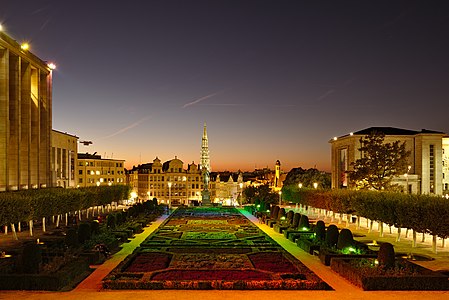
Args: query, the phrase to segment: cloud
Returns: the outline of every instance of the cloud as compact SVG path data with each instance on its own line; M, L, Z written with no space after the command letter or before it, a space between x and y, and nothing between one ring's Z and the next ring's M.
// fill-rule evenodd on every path
M316 101L320 101L326 98L332 94L335 93L336 90L335 89L331 89L327 91L326 92L316 99Z
M213 93L200 98L194 100L188 103L184 104L183 108L185 108L194 105L207 99L215 96L223 92L224 91L219 91L214 93Z
M136 122L132 123L132 124L117 131L105 137L102 138L104 139L110 138L117 135L118 135L127 131L139 125L145 121L151 118L151 116L148 116L141 119Z

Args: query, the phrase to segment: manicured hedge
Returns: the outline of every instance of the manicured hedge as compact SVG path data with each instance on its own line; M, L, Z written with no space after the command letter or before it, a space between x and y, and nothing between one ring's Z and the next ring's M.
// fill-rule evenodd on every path
M40 218L82 210L93 206L102 205L106 205L118 200L128 199L130 191L130 187L126 185L115 185L111 186L94 187L71 189L54 188L31 190L26 190L0 193L0 225L7 225L19 222L33 220Z
M78 278L82 273L91 272L89 265L85 258L80 258L69 263L56 272L51 274L0 274L0 290L48 290L55 291L65 287Z
M331 269L355 285L360 287L364 290L448 290L449 286L448 277L408 261L403 261L403 263L408 265L415 270L415 275L411 276L392 273L387 275L371 275L367 274L361 269L356 268L350 264L351 259L331 259Z
M322 190L302 189L295 192L291 200L309 206L330 210L339 213L352 214L372 220L381 222L401 228L406 228L414 230L417 232L428 233L443 238L449 237L449 200L438 196L408 194L388 192L346 190Z

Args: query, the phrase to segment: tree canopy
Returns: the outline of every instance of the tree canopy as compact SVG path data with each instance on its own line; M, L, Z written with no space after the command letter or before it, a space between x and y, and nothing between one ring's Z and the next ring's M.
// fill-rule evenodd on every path
M317 170L316 168L304 169L299 167L291 169L283 183L284 186L297 185L301 183L303 188L314 188L313 184L318 182L318 187L325 189L330 189L331 185L331 178L330 174L322 171Z
M267 185L261 185L256 187L254 186L250 186L246 187L243 191L247 204L248 203L255 204L256 200L260 201L264 201L266 203L275 203L279 201L279 195L276 193L271 191L270 187Z
M394 188L391 182L394 177L403 174L407 171L408 159L411 152L406 150L405 146L405 142L395 141L391 143L384 143L385 134L377 132L373 132L360 139L361 146L358 150L362 153L362 157L351 164L352 170L347 172L351 181L356 184L356 188L363 189L388 190Z

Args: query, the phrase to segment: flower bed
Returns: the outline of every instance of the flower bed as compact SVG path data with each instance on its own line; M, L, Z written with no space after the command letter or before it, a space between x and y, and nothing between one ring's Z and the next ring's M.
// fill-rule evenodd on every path
M137 255L130 265L123 271L128 272L149 272L153 271L160 270L167 268L171 260L171 255L166 253L154 252L155 253L150 252L141 253Z
M387 271L380 269L375 263L375 259L332 259L331 264L332 269L355 285L360 287L364 290L449 290L449 284L448 277L439 273L432 271L408 261L404 260L397 260L395 269Z
M251 223L234 208L219 209L215 208L211 210L191 208L178 208L168 220L162 224L160 228L144 241L135 253L128 257L103 280L103 288L120 289L329 289L329 286Z

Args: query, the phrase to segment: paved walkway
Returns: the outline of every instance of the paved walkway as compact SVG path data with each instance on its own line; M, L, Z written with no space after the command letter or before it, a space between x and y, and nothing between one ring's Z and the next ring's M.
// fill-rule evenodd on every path
M122 249L97 269L76 288L69 292L42 292L20 291L0 291L0 299L66 299L70 300L105 299L131 299L135 300L146 299L170 300L213 299L263 300L284 299L304 299L309 298L314 300L335 299L347 299L356 300L369 299L396 300L400 299L415 300L430 299L434 300L449 299L449 291L433 291L429 292L423 291L392 291L366 292L352 285L335 273L328 267L322 265L318 258L307 254L290 241L264 224L260 224L256 218L243 210L244 215L293 255L300 260L333 288L333 291L224 291L214 290L208 291L186 290L122 290L118 291L112 290L101 290L101 280L122 260L129 254L165 220L167 216L163 216L157 220L149 227L145 228L144 232L138 235L129 243L124 245Z

